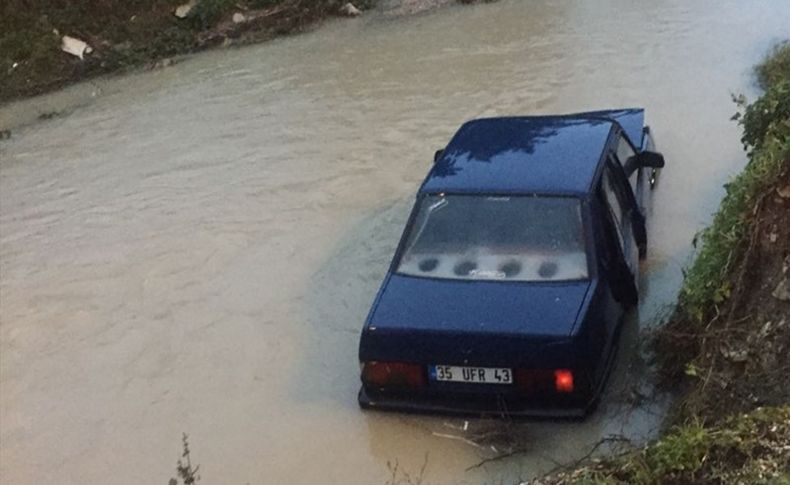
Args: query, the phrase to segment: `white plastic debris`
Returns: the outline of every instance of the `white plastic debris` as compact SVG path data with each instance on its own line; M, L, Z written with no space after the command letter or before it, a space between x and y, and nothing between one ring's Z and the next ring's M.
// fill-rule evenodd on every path
M233 23L239 24L244 22L247 20L245 16L241 13L237 12L233 14L232 19Z
M790 280L785 276L779 283L775 289L772 293L773 297L782 301L790 301Z
M721 354L726 358L734 362L744 362L748 360L748 350L744 349L729 349L721 346L720 350Z
M357 16L361 15L362 12L355 6L351 3L350 2L343 5L340 9L340 13L349 16Z
M196 6L198 0L190 0L190 1L177 7L174 13L175 16L179 18L186 18L194 7Z
M62 38L61 50L80 58L82 60L85 54L91 53L93 49L85 42L79 39L66 35L65 34Z

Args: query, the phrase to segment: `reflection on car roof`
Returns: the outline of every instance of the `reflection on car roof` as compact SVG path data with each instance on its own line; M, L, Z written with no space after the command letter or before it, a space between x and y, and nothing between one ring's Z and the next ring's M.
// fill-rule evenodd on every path
M589 190L611 129L616 122L610 119L578 116L516 117L478 119L467 122L457 132L433 167L421 188L422 193L448 192L453 193L536 193L566 195L585 195Z

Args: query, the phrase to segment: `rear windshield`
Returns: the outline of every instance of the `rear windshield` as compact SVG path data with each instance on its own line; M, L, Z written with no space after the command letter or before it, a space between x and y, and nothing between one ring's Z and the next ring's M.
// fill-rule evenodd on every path
M584 279L588 277L588 268L582 229L580 199L569 197L450 195L429 195L422 198L415 218L409 228L405 248L397 267L397 272L406 275L450 279L473 280L553 281Z

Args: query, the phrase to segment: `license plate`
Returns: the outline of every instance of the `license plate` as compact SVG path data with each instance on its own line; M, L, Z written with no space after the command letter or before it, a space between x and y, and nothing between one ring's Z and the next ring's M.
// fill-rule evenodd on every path
M431 379L436 381L487 384L512 384L512 370L508 368L496 368L474 367L435 365L429 367Z

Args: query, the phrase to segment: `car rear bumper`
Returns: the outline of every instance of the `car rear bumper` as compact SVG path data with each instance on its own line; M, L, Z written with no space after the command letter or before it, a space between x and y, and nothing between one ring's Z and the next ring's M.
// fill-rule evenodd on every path
M417 413L477 416L550 418L569 419L581 419L587 416L594 407L594 402L583 403L559 403L555 406L548 403L536 403L528 399L501 395L463 395L441 396L425 396L402 394L387 394L371 393L362 386L358 396L359 405L363 409Z

